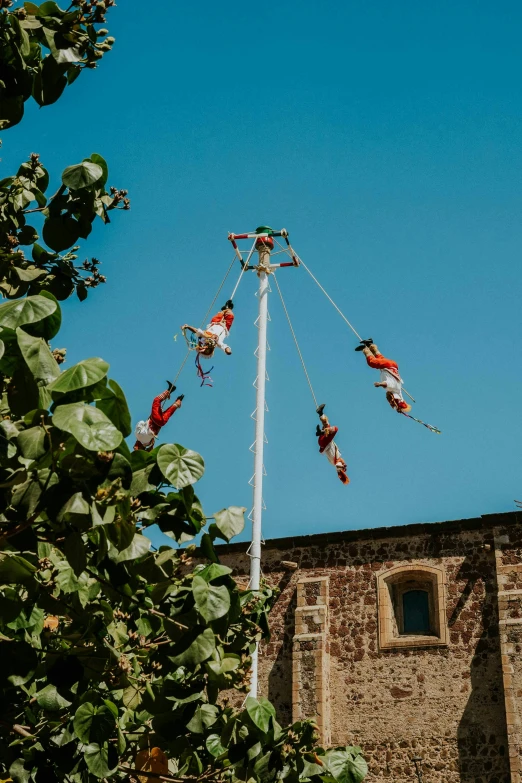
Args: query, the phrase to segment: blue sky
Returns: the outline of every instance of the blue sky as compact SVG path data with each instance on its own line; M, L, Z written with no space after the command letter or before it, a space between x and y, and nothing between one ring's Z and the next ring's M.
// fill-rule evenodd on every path
M111 12L108 26L117 43L96 72L84 73L57 105L41 110L29 105L23 124L3 134L3 177L33 150L54 173L96 151L109 161L110 183L129 190L133 208L105 228L100 224L84 245L85 255L100 257L109 282L82 304L69 299L59 343L68 348L68 364L89 356L101 356L111 363L111 375L124 387L135 421L148 415L152 398L176 372L184 353L179 324L200 322L231 259L227 231L243 232L262 224L288 228L294 247L363 335L375 337L384 353L398 361L407 387L418 400L412 413L441 427L440 437L393 413L360 354L354 353L355 338L301 268L282 271L279 278L318 397L326 402L352 482L344 488L318 450L314 434L317 418L275 291L271 304L265 495L264 535L270 537L458 518L513 509L513 498L522 496L520 390L522 191L521 5L513 1L440 3L268 2L262 7L243 3L156 4L149 14L137 0L126 0ZM208 514L232 504L251 506L252 455L255 364L256 278L251 274L240 286L231 336L232 357L215 356L214 388L200 388L190 361L177 384L186 401L162 434L203 454L208 470L196 489Z

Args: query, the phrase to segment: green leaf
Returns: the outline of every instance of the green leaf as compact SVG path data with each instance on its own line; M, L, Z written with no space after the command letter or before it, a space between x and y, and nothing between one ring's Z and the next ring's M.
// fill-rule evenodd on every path
M39 386L38 389L38 407L42 409L47 410L50 406L52 402L51 394L46 386Z
M200 628L195 628L185 634L176 644L173 651L175 655L169 658L175 666L185 666L189 668L205 661L211 656L215 648L215 638L213 630L207 627L202 633Z
M64 12L62 11L54 0L48 0L41 4L39 8L38 14L41 16L55 16L59 17L63 16Z
M11 301L0 305L0 325L14 330L23 325L40 321L55 312L57 306L56 301L37 295L35 296L29 296L23 299Z
M264 780L269 777L270 769L270 761L272 753L270 749L269 751L264 754L257 759L254 765L254 772L258 780Z
M58 332L61 326L62 317L60 305L57 300L51 292L44 290L39 292L39 296L48 299L56 304L56 308L54 312L42 320L25 326L25 330L33 336L43 338L48 341L54 338Z
M58 587L65 593L74 593L79 591L81 586L73 570L70 566L61 564L60 568L55 580Z
M96 407L103 411L106 415L120 431L125 438L132 432L131 418L124 393L120 386L113 380L108 380L107 396L104 395L101 399L96 402Z
M40 64L36 71L34 76L32 94L34 98L40 106L53 104L60 97L67 84L67 79L65 75L68 66L58 64L53 56L47 56Z
M132 520L118 518L107 530L111 543L115 546L118 551L124 551L131 543L136 533L136 528Z
M321 759L327 770L338 783L359 783L364 779L367 774L368 770L367 764L360 752L360 748L347 747L334 749L327 752Z
M233 537L241 533L244 528L244 517L245 507L232 506L227 509L224 509L214 514L215 523L223 538L228 542Z
M218 556L215 550L212 538L208 533L204 533L200 541L200 549L205 558L213 562L218 562Z
M20 328L16 328L18 346L37 384L41 384L48 385L60 375L59 367L51 353L47 343L43 338L33 337Z
M77 220L68 215L54 215L45 220L42 233L44 241L47 245L58 253L62 252L75 245L80 236L81 227Z
M123 691L122 700L124 706L132 710L136 710L142 700L142 695L145 689L134 685L130 685Z
M137 496L146 491L154 491L156 486L148 481L149 477L155 465L149 465L140 470L134 471L130 491L133 496Z
M275 709L269 701L263 697L260 697L259 700L252 697L248 696L246 700L245 707L248 714L256 727L260 729L263 733L267 733L270 727L271 718L275 718L276 714Z
M25 768L23 759L19 758L13 762L9 768L9 777L7 780L8 782L11 778L14 783L27 783L31 780L32 770ZM32 767L32 763L30 761L28 766Z
M102 380L107 374L109 367L108 363L99 358L89 358L81 361L64 372L51 384L50 388L52 392L56 392L65 393L90 386Z
M218 708L215 705L203 703L205 704L198 705L192 718L187 725L188 730L195 733L204 733L206 728L208 728L214 724L218 718L219 712Z
M46 270L33 267L28 267L24 268L14 267L14 269L20 280L24 282L31 282L41 277L45 277L47 274Z
M214 586L199 576L195 576L192 583L192 589L197 610L206 621L211 622L224 616L229 611L230 605L230 595L227 586Z
M125 753L127 743L126 742L125 737L123 733L119 727L117 733L117 750L121 757Z
M36 700L40 707L49 712L56 712L70 706L72 702L62 696L54 685L47 685L43 690L36 694Z
M90 155L90 160L101 168L103 173L102 177L99 183L100 186L105 186L108 178L108 166L104 158L100 154L94 153Z
M196 452L185 448L177 444L162 445L158 451L157 462L162 473L169 482L179 490L198 481L202 476L204 472L204 462L202 457Z
M111 701L107 699L104 699L104 703L107 708L116 720L118 719L119 713L118 707Z
M114 715L106 706L96 707L91 702L86 702L79 707L75 714L73 722L73 727L77 736L82 743L87 744L90 742L103 743L111 734L115 728L116 722Z
M67 536L64 546L64 553L69 564L78 578L85 570L87 566L87 554L83 540L82 535L79 531L74 531Z
M140 534L136 533L130 545L125 549L119 552L111 549L109 556L112 561L116 563L121 563L130 560L135 560L147 553L149 551L151 543L150 539Z
M38 569L20 555L0 554L0 583L7 584L27 582L33 575Z
M241 664L241 660L239 656L232 654L227 656L219 661L210 661L205 664L210 678L217 682L218 686L221 688L227 688L230 684L230 679L225 676L237 670Z
M85 748L84 757L86 764L90 772L98 778L103 778L110 775L116 770L119 761L117 751L113 745L101 746L93 742Z
M103 168L99 165L90 161L82 161L81 163L67 167L62 174L62 183L72 190L78 190L92 185L104 176Z
M60 510L57 516L58 521L71 521L75 517L90 516L90 507L88 503L84 498L81 492L77 492L70 497Z
M45 454L49 446L49 442L47 434L42 426L35 426L21 432L18 437L17 442L24 458L34 460L38 459Z
M230 567L223 565L219 563L211 563L208 565L203 567L199 566L202 570L197 570L197 575L202 578L209 582L210 582L223 576L232 573L232 569Z
M217 734L212 734L207 737L205 744L208 751L212 756L216 758L227 752L227 750L221 743L221 737Z
M79 443L89 450L94 451L111 451L118 447L122 440L122 435L110 421L103 412L94 407L80 403L72 403L65 405L59 405L53 416L53 424L60 429L73 435Z

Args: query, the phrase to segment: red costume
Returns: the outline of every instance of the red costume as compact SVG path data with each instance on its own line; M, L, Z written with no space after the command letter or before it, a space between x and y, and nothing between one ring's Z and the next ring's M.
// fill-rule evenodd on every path
M179 398L170 406L166 410L162 410L162 403L170 397L171 392L167 390L154 398L150 416L147 422L140 422L137 426L135 434L137 438L133 450L145 450L150 451L153 447L157 436L160 430L169 420L174 413L181 405L181 401Z
M224 311L220 311L211 319L210 323L220 324L224 322L224 324L228 332L230 331L232 324L234 320L234 314L229 308Z
M386 389L386 397L391 407L400 412L407 412L411 410L411 406L403 400L402 387L403 381L400 375L398 365L395 361L387 358L382 355L377 347L373 342L367 341L367 344L355 350L363 350L368 365L372 368L380 370L381 380L375 386L381 386Z
M324 453L330 463L336 468L338 476L343 484L349 484L349 479L346 471L347 466L341 455L340 450L334 442L334 440L339 428L330 425L326 416L322 415L320 418L323 425L322 431L318 432L318 443L320 453Z
M169 392L166 391L156 397L155 397L152 405L151 414L149 418L149 426L155 436L157 436L161 428L168 422L170 418L179 407L181 403L177 401L175 402L164 411L162 409L162 402L170 396Z

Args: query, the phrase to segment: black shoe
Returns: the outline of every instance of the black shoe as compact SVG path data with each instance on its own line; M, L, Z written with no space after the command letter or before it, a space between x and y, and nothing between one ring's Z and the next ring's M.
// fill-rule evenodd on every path
M322 431L318 424L316 427L316 437L320 437L322 433Z
M364 350L365 347L370 347L371 344L373 344L373 338L367 338L369 339L361 340L360 342L361 344L355 348L355 351L360 351Z
M325 406L324 402L323 404L320 404L316 409L317 414L320 416L322 416L324 411Z
M169 394L169 395L173 393L172 392L176 390L176 386L168 380L166 382Z

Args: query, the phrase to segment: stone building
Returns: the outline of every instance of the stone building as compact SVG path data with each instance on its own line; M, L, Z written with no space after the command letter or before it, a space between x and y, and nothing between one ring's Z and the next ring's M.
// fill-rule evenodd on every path
M370 766L368 781L416 781L412 757L421 756L424 783L521 783L522 715L522 513L515 512L457 521L267 540L263 553L263 575L281 591L271 617L272 639L261 651L260 668L261 691L276 704L281 722L315 716L326 744L361 744ZM220 547L221 561L233 567L238 576L248 573L249 565L244 543Z

